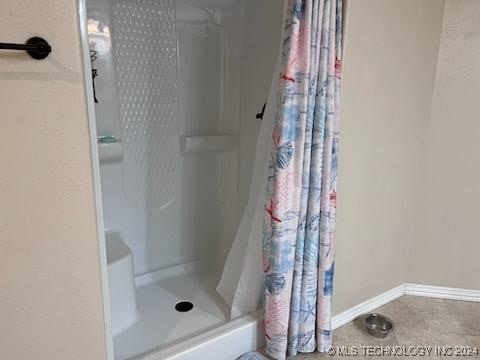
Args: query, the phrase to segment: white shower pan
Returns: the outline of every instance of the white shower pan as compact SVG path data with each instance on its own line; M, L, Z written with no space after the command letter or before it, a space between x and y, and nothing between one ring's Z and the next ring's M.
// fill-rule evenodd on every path
M138 306L138 320L130 327L114 337L115 359L165 359L169 358L187 360L190 355L197 356L200 348L210 353L210 357L199 357L212 359L216 356L220 359L233 359L225 355L233 349L232 355L238 356L238 352L248 351L252 347L262 343L262 338L257 337L257 318L244 319L239 323L248 328L244 330L244 346L239 348L240 343L228 348L224 342L230 335L232 343L239 341L236 335L238 327L226 322L230 311L215 289L223 261L212 260L181 265L165 270L147 274L136 278L136 294ZM176 311L175 306L182 302L188 302L194 305L192 309L186 312ZM223 333L224 341L212 338L206 344L204 340L209 337L208 334L216 334ZM179 346L175 351L171 350L175 345ZM216 346L212 348L212 341L216 342Z
M217 294L216 289L224 259L213 259L184 264L144 275L135 278L132 252L118 233L108 232L105 234L112 331L116 360L139 359L174 359L183 360L205 358L212 360L221 360L232 359L245 352L263 345L263 332L261 324L262 311L228 322L229 310L223 299ZM177 305L185 302L192 305L191 309L176 309Z
M115 354L115 360L142 359L148 360L173 359L181 360L198 359L221 360L234 359L239 355L263 345L262 311L228 322L229 310L226 304L215 290L223 263L223 259L213 259L184 264L134 278L133 256L131 251L118 233L106 232L106 244L111 323ZM176 305L185 301L192 305L192 309L185 311L177 311Z

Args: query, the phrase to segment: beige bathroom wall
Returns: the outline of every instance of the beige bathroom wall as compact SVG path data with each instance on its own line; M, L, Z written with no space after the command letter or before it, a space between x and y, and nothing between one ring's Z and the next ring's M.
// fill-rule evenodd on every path
M68 360L104 360L106 356L99 263L87 117L77 13L77 2L73 0L1 0L0 5L0 41L23 42L32 35L43 35L53 47L53 53L44 61L33 60L23 53L0 52L0 258L0 358L7 360Z
M439 0L350 0L347 5L346 39L342 95L340 165L336 251L336 274L334 288L333 311L337 314L406 281L410 252L410 243L417 240L418 205L417 200L420 194L418 174L421 168L423 144L429 116L443 12L444 2Z
M431 113L426 142L426 154L423 187L421 196L423 221L418 235L412 245L409 281L423 284L474 289L480 289L480 233L479 229L480 199L480 42L480 2L476 0L446 0L444 22Z

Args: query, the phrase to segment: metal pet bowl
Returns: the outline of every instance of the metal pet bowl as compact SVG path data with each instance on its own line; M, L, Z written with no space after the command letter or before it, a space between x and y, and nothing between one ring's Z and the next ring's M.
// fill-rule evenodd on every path
M368 314L363 317L363 323L369 333L373 336L380 338L384 338L394 329L394 325L392 321L388 318L380 314L372 313L373 314Z

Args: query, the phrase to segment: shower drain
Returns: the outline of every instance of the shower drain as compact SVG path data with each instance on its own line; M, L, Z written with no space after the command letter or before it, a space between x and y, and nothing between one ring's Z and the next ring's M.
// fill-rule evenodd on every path
M193 309L193 305L191 302L187 301L180 301L182 302L178 302L175 306L176 311L181 312L187 312Z

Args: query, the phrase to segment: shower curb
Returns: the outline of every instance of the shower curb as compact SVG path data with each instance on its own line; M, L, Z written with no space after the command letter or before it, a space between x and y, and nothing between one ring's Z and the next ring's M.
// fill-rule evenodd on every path
M155 351L147 355L136 357L135 360L196 360L200 359L217 360L232 360L247 352L252 351L264 346L263 313L263 309L237 319L206 332L193 337L185 341L169 347Z

